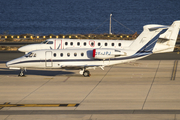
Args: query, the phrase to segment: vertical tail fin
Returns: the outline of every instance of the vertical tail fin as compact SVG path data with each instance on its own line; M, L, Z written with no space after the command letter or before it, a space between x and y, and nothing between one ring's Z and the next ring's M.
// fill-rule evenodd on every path
M152 52L152 50L154 47L157 41L157 40L162 33L165 32L163 29L167 29L167 26L161 25L147 25L143 27L144 29L143 31L134 42L130 45L130 49L134 51L135 53L138 52L138 53L143 51L146 52L144 51L148 52L146 51L150 52L148 51Z
M179 33L180 25L180 20L176 21L173 22L173 23L166 32L160 35L160 38L168 40L167 42L167 46L168 45L172 47L173 46L174 47Z

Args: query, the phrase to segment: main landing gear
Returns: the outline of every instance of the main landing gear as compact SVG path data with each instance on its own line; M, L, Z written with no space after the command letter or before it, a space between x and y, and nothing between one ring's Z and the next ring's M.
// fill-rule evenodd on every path
M91 74L90 73L88 70L81 69L79 73L85 77L90 77Z
M22 77L25 76L25 72L24 74L25 70L23 69L22 68L18 76Z

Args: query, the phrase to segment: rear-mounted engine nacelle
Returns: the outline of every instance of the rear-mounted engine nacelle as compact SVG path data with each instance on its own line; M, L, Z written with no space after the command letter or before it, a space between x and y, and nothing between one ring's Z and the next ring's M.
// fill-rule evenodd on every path
M106 59L113 58L126 55L125 53L118 50L110 49L93 49L93 58L98 59Z

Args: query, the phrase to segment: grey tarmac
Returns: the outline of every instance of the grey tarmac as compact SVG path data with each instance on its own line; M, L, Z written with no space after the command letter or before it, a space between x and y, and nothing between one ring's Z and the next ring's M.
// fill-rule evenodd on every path
M174 68L175 61L179 61L179 54L175 53L168 53L170 54L174 54L177 59L169 60L140 60L133 62L122 64L106 67L104 71L100 69L91 70L92 77L84 77L78 74L79 71L75 70L44 69L28 69L25 77L17 77L18 71L6 69L5 63L0 63L0 104L47 104L45 105L54 104L80 104L76 107L24 107L4 107L0 108L0 120L9 120L13 119L17 120L24 119L30 120L31 119L55 119L78 120L117 120L121 119L130 120L137 120L141 119L152 120L176 120L180 119L180 74L179 62L176 62L176 72ZM171 80L172 75L174 75L175 80ZM177 74L172 74L174 72Z

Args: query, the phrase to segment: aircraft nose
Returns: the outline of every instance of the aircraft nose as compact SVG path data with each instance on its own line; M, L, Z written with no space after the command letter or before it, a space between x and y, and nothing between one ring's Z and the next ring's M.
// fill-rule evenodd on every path
M11 61L9 61L6 63L6 67L8 67L9 69Z
M21 47L18 49L18 51L25 52L27 51L27 47L25 46Z
M9 60L6 64L6 67L11 68L9 69L14 68L18 68L19 70L19 65L18 64L20 61L21 58L22 60L21 56L20 58L14 59L10 61Z
M25 52L29 52L37 49L38 47L38 45L37 44L33 44L31 45L27 45L19 48L18 51Z

